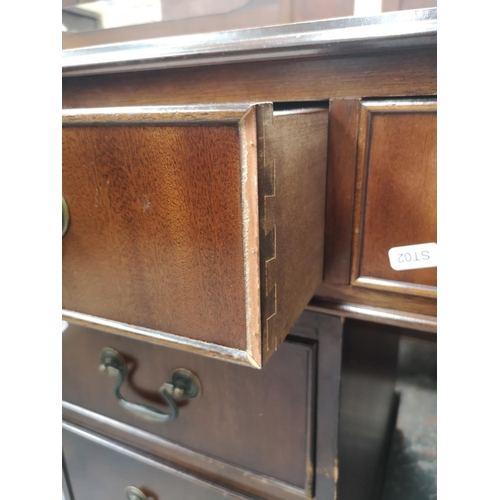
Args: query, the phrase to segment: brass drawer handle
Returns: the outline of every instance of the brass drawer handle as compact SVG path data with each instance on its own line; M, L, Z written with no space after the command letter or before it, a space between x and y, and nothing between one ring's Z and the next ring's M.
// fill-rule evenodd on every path
M68 230L69 224L70 219L68 206L63 196L62 199L62 236L64 236Z
M193 399L197 397L201 394L201 384L198 378L193 373L186 369L180 368L173 371L172 376L172 381L164 383L159 389L161 395L169 407L169 413L164 413L152 407L132 402L124 399L120 392L120 388L126 379L128 374L128 369L125 361L121 355L114 349L107 347L101 351L101 361L100 370L111 375L118 375L117 381L114 387L114 393L120 405L136 415L148 420L158 422L165 422L175 420L178 416L178 407L174 399Z
M126 492L127 500L149 500L146 496L141 490L137 488L132 486L128 486L125 491Z

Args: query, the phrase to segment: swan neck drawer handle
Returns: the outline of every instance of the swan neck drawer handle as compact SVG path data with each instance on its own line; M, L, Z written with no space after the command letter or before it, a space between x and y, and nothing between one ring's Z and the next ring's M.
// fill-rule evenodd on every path
M146 405L135 403L126 399L121 395L120 390L128 375L128 370L127 365L123 357L114 349L107 347L101 351L101 363L99 367L100 371L108 373L110 375L118 377L113 390L115 396L121 406L138 416L149 421L160 422L166 422L175 420L178 416L178 408L175 399L180 400L193 399L201 395L201 384L198 378L193 373L186 369L180 368L173 371L171 378L171 382L166 382L159 387L159 391L169 408L169 412L165 413L155 408Z

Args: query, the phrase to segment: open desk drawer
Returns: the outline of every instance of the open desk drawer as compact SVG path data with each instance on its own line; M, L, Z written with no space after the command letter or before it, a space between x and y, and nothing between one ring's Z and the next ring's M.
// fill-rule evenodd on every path
M314 107L276 111L270 103L207 106L69 109L63 112L63 202L63 229L63 306L65 319L226 359L260 368L283 340L310 299L322 277L328 110Z

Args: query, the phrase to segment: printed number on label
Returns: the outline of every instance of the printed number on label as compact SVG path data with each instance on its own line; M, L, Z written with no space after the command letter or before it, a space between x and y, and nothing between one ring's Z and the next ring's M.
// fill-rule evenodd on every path
M425 268L437 267L437 243L426 243L424 244L410 245L391 248L388 253L391 268L397 271Z

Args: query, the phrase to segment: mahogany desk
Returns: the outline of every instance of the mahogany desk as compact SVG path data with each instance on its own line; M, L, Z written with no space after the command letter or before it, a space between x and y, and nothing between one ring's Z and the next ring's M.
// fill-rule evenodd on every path
M63 51L63 318L70 324L63 333L63 488L68 499L138 500L242 498L371 500L379 493L387 444L394 418L394 378L400 334L432 337L436 331L436 267L421 266L436 242L436 9L385 14L374 18L352 18L213 34L183 36ZM389 261L390 249L400 263Z

